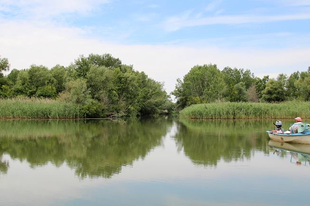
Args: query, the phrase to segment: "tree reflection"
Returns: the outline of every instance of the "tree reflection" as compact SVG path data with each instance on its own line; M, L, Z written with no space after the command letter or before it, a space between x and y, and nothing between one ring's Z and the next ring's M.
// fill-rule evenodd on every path
M255 149L267 153L266 146L268 143L268 137L265 132L268 127L269 122L255 121L215 121L207 120L203 121L191 120L181 120L175 139L180 149L184 149L185 154L196 164L208 166L216 166L219 160L223 160L228 162L247 159L251 158L252 152Z
M9 163L8 162L1 159L0 160L0 175L1 173L6 174L7 172L9 167Z
M1 147L0 156L7 152L13 159L17 159L21 161L26 160L33 167L44 165L50 162L59 167L64 163L68 164L73 169L80 178L91 177L104 177L109 178L113 175L119 173L124 165L129 165L140 158L144 158L153 148L162 144L162 138L167 132L172 123L159 120L153 120L151 121L133 121L129 123L119 122L93 121L88 122L60 121L51 121L47 122L41 121L0 121L0 149ZM2 163L0 166L2 171Z

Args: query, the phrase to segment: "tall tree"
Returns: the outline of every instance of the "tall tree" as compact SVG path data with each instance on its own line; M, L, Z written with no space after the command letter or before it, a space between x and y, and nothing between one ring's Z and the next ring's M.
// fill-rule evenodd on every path
M1 58L1 55L0 58L0 76L4 70L5 71L9 70L9 68L10 66L7 58Z
M244 89L245 91L248 89L253 85L255 81L254 76L250 71L251 70L246 70L234 68L234 69L227 67L223 69L222 73L225 84L224 90L223 93L224 98L229 101L246 101L246 95L241 97L237 95L242 89L242 94L244 94Z
M221 98L222 91L223 85L223 81L220 70L218 69L216 65L208 64L210 65L197 66L193 67L189 72L189 73L184 76L183 81L179 81L180 85L177 85L176 90L172 93L176 96L178 105L183 105L185 104L180 102L186 100L186 107L192 104L201 103L213 102L216 100Z
M266 88L263 90L262 95L262 99L267 102L280 102L285 100L285 89L281 81L277 81L273 79L272 79L266 84Z
M264 89L265 90L267 83L269 80L269 75L265 76L261 79L258 77L255 78L255 86L256 92L258 96L259 99L262 99L263 93Z

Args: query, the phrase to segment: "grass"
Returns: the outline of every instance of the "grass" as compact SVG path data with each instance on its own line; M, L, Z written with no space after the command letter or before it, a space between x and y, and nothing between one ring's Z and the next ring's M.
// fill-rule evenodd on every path
M67 103L49 99L25 98L16 98L12 99L0 99L0 119L71 119L80 118L78 105L71 103Z
M303 118L310 118L310 102L305 102L289 101L291 102L275 103L239 103L231 103L233 102L220 103L200 104L192 105L180 111L180 117L188 119L274 119L279 118L283 119L288 118L293 118L299 116Z

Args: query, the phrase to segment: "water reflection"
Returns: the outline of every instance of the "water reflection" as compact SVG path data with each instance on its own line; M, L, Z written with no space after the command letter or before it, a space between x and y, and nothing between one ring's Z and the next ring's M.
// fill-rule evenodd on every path
M290 161L291 163L295 163L298 165L310 165L310 145L302 144L294 144L278 142L270 140L268 144L273 150L273 154L275 154L281 157L284 157L288 155L290 156Z
M185 154L196 164L208 166L216 166L219 160L223 159L226 162L248 159L250 159L255 150L263 151L264 153L268 153L267 146L268 142L268 138L264 132L268 126L269 122L257 121L212 121L182 120L179 125L178 131L175 137L174 137L180 149L184 149Z
M91 177L102 177L109 178L113 175L119 173L124 165L129 165L139 158L143 158L154 148L162 144L162 139L172 124L172 122L151 120L153 121L135 121L127 123L99 121L90 121L86 122L78 121L0 121L0 172L7 173L9 165L8 162L1 161L3 154L9 154L13 159L17 159L21 161L26 160L33 167L45 165L50 162L59 168L65 161L69 167L75 170L75 172L80 178Z

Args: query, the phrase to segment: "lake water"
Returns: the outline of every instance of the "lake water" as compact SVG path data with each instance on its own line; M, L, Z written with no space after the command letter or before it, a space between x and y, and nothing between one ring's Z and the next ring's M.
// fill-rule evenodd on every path
M272 129L272 120L260 121L189 121L157 119L151 120L123 122L99 121L0 121L0 205L8 206L13 205L116 205L136 206L149 205L164 206L237 205L309 205L310 171L308 150L310 154L310 146L282 144L270 142L266 130ZM288 128L290 121L285 121L283 127Z

